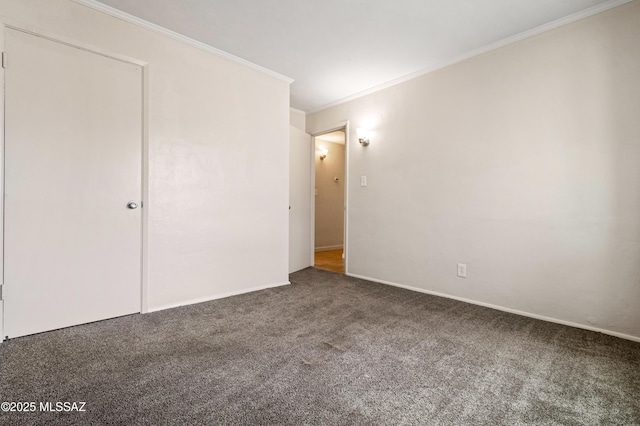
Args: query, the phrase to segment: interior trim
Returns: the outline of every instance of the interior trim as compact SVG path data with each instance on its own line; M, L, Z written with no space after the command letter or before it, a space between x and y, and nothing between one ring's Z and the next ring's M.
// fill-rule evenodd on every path
M289 84L293 83L294 79L283 75L251 62L228 53L202 42L193 39L160 26L121 11L94 0L70 0L76 3L83 5L95 10L117 18L127 22L184 43L228 60L242 65L283 81Z
M424 289L369 277L350 273L346 273L347 276L396 287L440 297L451 299L471 304L485 307L522 316L581 329L592 331L636 342L640 342L640 336L635 336L604 329L545 316L510 308L447 294Z
M282 283L271 284L244 289L211 296L209 296L198 298L157 306L151 308L146 312L155 312L168 309L196 304L243 294L289 285L291 284L290 280Z
M419 77L460 62L537 35L545 32L571 23L597 14L633 1L634 0L610 0L606 2L559 19L532 29L481 47L451 59L397 78L327 104L309 111L307 111L307 115L315 113L359 98Z

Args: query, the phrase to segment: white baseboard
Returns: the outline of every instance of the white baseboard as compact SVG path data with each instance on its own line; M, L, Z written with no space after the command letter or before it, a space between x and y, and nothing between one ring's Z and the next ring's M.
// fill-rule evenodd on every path
M216 295L199 298L192 299L171 304L163 305L156 307L150 308L147 312L149 313L177 307L191 305L229 297L253 292L292 284L288 280L287 282L254 287L237 291L234 291Z
M343 249L343 245L334 245L336 246L331 246L317 247L313 250L316 252L328 251L333 250Z
M490 308L527 317L568 326L601 333L636 342L640 342L640 337L617 332L572 322L544 316L532 313L473 300L469 299L410 286L350 273L346 273L348 276L378 283L436 296L455 300L471 304Z

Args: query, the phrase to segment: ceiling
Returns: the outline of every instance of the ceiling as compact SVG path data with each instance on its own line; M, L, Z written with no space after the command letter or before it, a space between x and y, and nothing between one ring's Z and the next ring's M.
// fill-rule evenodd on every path
M415 75L498 45L505 40L555 21L567 22L570 15L584 16L624 2L624 0L228 0L99 0L104 4L294 79L291 89L291 107L310 112L410 75Z

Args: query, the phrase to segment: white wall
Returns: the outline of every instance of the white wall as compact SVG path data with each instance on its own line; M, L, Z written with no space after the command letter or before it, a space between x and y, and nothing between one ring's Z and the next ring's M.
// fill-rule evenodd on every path
M292 108L290 108L290 125L300 130L305 131L306 125L306 116L305 112Z
M68 0L8 0L0 2L0 15L5 20L115 54L123 55L148 63L148 155L149 195L145 207L148 214L148 248L147 252L148 296L146 301L150 310L194 302L288 282L288 197L289 93L288 82L107 15Z
M290 138L289 169L290 183L289 190L290 194L289 203L289 269L290 273L312 266L311 236L311 136L293 126L290 126Z
M344 233L345 151L345 145L324 140L316 136L315 141L315 228L314 243L316 251L339 249L343 247ZM326 149L328 153L325 159L321 160L320 155L322 149ZM334 181L337 176L338 181Z
M361 98L307 116L307 131L312 134L334 123L350 119L353 129L350 150L349 248L350 273L600 330L640 340L640 49L640 2L632 3L491 52ZM354 130L368 120L374 120L371 144L366 148L358 145ZM468 279L455 277L457 262L468 263ZM358 186L361 175L368 175L368 187Z

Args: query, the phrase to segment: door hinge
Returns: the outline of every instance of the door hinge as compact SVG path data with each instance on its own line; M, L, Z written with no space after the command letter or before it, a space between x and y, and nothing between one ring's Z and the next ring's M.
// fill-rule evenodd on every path
M2 57L1 55L2 61L2 68L7 68L7 57L6 52L2 52Z
M0 285L0 300L3 300L3 287L4 286Z

